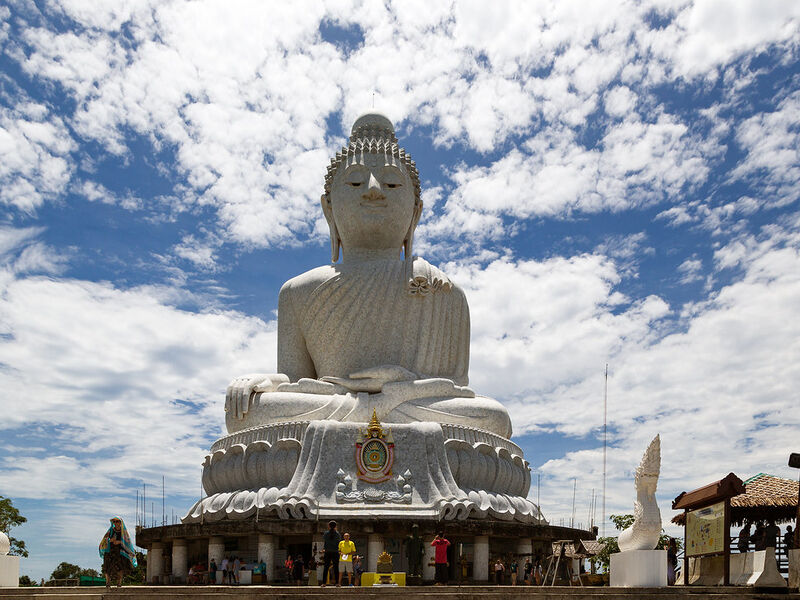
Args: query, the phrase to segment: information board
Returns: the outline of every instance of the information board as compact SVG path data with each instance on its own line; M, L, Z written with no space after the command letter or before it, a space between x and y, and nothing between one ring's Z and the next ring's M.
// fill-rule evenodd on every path
M686 556L697 556L724 552L725 530L725 502L724 501L703 508L689 511L686 516Z

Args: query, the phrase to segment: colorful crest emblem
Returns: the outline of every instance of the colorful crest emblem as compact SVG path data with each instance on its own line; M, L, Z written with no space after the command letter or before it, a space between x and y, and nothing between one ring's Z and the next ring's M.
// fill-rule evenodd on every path
M384 431L374 410L373 416L366 430L361 432L363 438L356 442L356 450L355 455L359 479L369 483L379 483L389 480L392 475L392 468L394 457L394 444L389 430Z

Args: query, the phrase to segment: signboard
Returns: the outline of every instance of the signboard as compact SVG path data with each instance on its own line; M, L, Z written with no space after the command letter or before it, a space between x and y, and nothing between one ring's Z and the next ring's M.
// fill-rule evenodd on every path
M687 557L721 553L725 552L725 501L702 508L688 511L686 515L686 546L685 553Z

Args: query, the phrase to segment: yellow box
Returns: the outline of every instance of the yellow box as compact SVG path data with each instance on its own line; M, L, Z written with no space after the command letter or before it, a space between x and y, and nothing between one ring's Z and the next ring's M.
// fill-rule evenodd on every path
M376 583L379 583L381 574L374 572L363 572L361 576L361 586L364 587L371 586ZM406 586L406 572L395 572L391 574L392 579L392 583L396 584L399 586Z

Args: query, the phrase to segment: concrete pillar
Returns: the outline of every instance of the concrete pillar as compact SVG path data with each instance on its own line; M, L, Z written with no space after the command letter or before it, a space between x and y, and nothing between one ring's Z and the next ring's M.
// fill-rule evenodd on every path
M791 549L788 553L789 583L789 588L798 589L800 586L800 549Z
M429 536L427 537L423 537L424 543L423 567L422 570L423 580L428 581L433 581L435 578L435 566L433 566L435 555L435 548L431 544L434 538Z
M473 580L476 582L489 582L489 540L488 536L475 536L474 541L473 572Z
M208 558L209 562L214 559L219 569L220 564L223 559L225 554L224 547L224 539L220 536L213 536L209 538L208 549Z
M378 556L384 551L384 544L382 536L378 534L370 534L368 538L367 551L367 572L376 572Z
M524 565L525 559L529 557L528 555L532 554L532 542L530 538L523 538L518 541L517 550L517 554L523 555L519 557L522 565L523 563Z
M312 551L316 546L316 553L314 557L317 562L317 581L321 583L323 574L324 562L324 539L322 533L315 533L312 538Z
M258 537L258 557L259 561L263 560L266 566L265 575L265 581L270 582L274 580L275 552L275 540L272 535L260 533Z
M224 541L222 537L218 536L213 536L209 538L208 547L208 562L210 563L213 558L217 566L218 572L221 567L221 563L224 556Z
M185 583L188 576L188 548L186 539L174 539L172 546L172 573L173 581Z
M159 542L154 542L148 550L147 559L147 579L148 583L153 583L157 580L159 583L163 583L161 576L162 576L163 560L163 545Z

